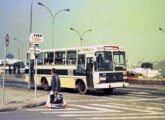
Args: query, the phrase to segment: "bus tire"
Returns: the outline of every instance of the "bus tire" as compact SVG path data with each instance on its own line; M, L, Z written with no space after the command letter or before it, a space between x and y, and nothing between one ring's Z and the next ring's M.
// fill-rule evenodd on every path
M79 81L78 84L77 88L79 92L79 93L83 95L87 93L87 89L85 83L83 81Z
M104 93L107 94L111 94L113 92L113 88L109 88L107 89L103 89Z
M49 91L50 89L50 87L49 86L46 78L45 77L42 81L42 86L44 90Z

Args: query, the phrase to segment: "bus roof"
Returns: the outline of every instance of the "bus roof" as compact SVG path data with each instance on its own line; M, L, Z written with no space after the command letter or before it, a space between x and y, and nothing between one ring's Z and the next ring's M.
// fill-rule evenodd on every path
M57 51L72 50L78 50L80 52L88 52L92 51L90 52L101 51L125 51L124 47L112 45L98 45L96 46L79 47L67 48L65 48L50 49L42 50L40 51L42 52L46 52Z

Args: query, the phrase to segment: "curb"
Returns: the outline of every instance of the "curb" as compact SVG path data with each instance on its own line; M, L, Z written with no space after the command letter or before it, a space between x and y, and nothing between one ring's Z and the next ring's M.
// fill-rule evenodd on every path
M46 104L46 102L39 102L41 103L28 104L22 106L14 107L8 108L10 107L4 108L1 109L0 107L0 112L5 112L10 111L21 110L22 109L36 107L41 106Z

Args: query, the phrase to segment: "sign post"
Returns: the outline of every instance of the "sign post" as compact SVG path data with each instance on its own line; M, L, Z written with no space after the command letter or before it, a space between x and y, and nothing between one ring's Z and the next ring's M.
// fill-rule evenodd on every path
M2 105L4 105L4 99L5 85L5 81L6 67L6 54L7 48L9 44L9 35L7 34L5 38L5 44L6 42L5 46L4 57L4 64L3 77L3 82L2 95Z
M43 36L41 34L37 33L31 33L29 40L33 45L34 43L34 49L33 50L35 57L35 97L37 97L37 59L40 51L39 47L40 43L44 42L43 41ZM30 70L30 67L29 68Z

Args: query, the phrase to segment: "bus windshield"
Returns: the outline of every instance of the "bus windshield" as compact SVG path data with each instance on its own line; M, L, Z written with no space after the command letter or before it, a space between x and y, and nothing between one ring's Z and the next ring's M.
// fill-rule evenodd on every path
M95 70L98 71L112 71L113 70L112 57L112 53L111 52L103 51L99 51L101 52L96 52L96 57Z
M116 71L122 70L126 70L126 65L125 56L125 52L118 51L114 51L116 52L113 52L114 66Z

